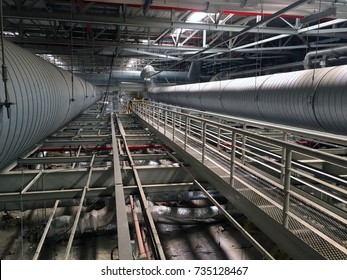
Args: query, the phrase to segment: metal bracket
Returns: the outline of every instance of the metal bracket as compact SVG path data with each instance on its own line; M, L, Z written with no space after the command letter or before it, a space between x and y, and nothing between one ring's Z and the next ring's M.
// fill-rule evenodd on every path
M9 120L10 117L10 110L11 106L15 104L14 102L11 102L7 100L3 101L5 102L0 102L0 106L1 110L3 106L4 107L7 109L7 116Z

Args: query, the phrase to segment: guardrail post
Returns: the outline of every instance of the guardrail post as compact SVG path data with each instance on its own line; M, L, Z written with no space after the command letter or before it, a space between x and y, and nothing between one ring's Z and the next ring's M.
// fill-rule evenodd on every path
M242 164L245 164L245 160L246 148L246 137L243 133L242 138ZM246 130L246 123L244 123L243 126L243 130Z
M205 157L206 141L206 130L207 124L206 122L202 122L202 129L203 127L202 134L202 163L204 163Z
M187 147L188 131L188 125L189 119L190 118L186 117L185 122L185 132L184 145L184 149L185 151Z
M282 167L281 168L280 181L282 185L284 185L284 181L285 175L284 177L285 172L285 168L284 164L285 166L286 149L285 147L282 147L281 160ZM282 139L283 141L287 141L288 139L288 134L287 132L283 132L283 136Z
M168 117L167 119L167 111L165 108L164 119L164 136L166 136L166 132L167 122Z
M220 140L221 133L221 129L219 126L218 128L217 143L217 150L220 151L220 143L221 141L220 142L221 138Z
M231 157L230 174L230 184L233 189L234 187L234 183L235 167L235 163L236 145L236 134L233 130L232 135L231 152Z
M176 120L175 122L176 114L174 113L172 113L172 141L174 142L175 134L175 130Z
M292 153L291 149L286 148L285 156L286 154L285 163L284 183L284 188L283 207L283 226L288 229L288 224L290 208L290 194L291 174L291 169Z
M159 132L160 122L160 110L159 105L158 103L156 107L157 113L157 129Z
M155 105L153 102L152 109L152 118L151 123L152 121L152 126L155 127L154 125L156 124L154 123L155 117Z

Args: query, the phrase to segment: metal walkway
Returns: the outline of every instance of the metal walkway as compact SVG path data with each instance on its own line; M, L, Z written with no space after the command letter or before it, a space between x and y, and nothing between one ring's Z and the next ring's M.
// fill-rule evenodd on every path
M217 208L215 213L223 215L257 251L258 256L269 259L273 258L251 234L249 234L209 193L221 193L236 209L247 217L294 259L347 259L347 247L346 213L347 183L346 139L340 137L332 138L327 135L315 136L306 131L295 131L235 120L221 116L159 104L139 101L134 103L134 114L108 114L100 117L98 108L81 116L45 140L7 169L0 172L0 206L2 210L50 209L49 221L42 221L46 225L36 251L27 253L38 259L46 237L55 218L66 205L75 207L76 211L71 217L72 222L69 240L61 258L71 259L74 240L80 229L80 223L88 218L95 202L99 200L111 201L108 218L116 217L118 252L119 259L133 259L133 255L128 228L130 209L125 199L132 197L136 198L145 221L147 236L152 249L152 258L166 259L158 234L157 219L149 210L149 200L167 193L175 196L175 200L181 200L184 194L191 191L203 193ZM321 145L321 149L313 149L300 144L303 140ZM152 165L148 162L160 162L160 165ZM23 222L28 216L23 211ZM145 252L142 247L141 259Z
M206 178L215 183L216 189L220 191L261 229L296 259L347 259L347 182L344 177L347 173L347 159L339 154L344 154L346 141L342 137L329 138L330 135L314 135L306 131L297 131L285 128L268 127L254 123L248 124L243 120L239 122L211 114L156 103L135 101L135 112L145 122L158 132L169 145L186 159L191 157L191 164L206 174ZM324 143L324 149L313 149L300 144L303 138L317 144Z

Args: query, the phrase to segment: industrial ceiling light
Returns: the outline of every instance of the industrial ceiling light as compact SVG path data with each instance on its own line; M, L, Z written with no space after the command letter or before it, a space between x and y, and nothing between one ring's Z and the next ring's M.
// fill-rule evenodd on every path
M216 15L212 13L198 12L194 12L187 18L186 23L202 23L205 18L209 15ZM193 29L185 29L177 28L173 30L171 34L172 36L179 37L181 33L183 33Z
M202 12L196 12L192 13L187 19L186 22L196 23L200 23L202 20L208 16L208 13Z

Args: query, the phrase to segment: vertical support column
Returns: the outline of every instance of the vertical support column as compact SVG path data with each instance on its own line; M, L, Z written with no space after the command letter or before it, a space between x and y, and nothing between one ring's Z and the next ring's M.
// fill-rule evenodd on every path
M284 179L284 188L283 207L283 226L288 229L288 224L290 208L290 194L291 174L291 169L292 151L288 148L286 148L285 170Z
M232 135L231 151L231 155L230 175L230 184L234 189L234 183L235 167L235 163L236 145L236 134L233 130Z

